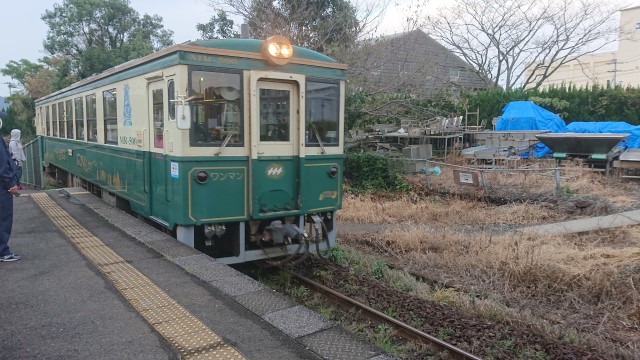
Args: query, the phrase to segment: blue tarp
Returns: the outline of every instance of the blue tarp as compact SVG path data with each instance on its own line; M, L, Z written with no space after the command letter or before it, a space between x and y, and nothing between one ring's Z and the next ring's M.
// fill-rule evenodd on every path
M567 132L582 133L629 133L631 135L621 142L621 145L627 148L640 148L640 126L636 126L623 122L573 122L567 125Z
M546 130L556 133L567 131L565 122L557 115L541 107L530 101L515 101L506 105L503 109L503 114L496 124L496 131L527 130ZM552 153L552 152L545 144L537 143L534 149L535 157L539 158Z
M566 132L566 124L559 116L541 107L530 101L515 101L506 105L503 109L503 113L496 124L496 131L523 130L548 130L552 132Z

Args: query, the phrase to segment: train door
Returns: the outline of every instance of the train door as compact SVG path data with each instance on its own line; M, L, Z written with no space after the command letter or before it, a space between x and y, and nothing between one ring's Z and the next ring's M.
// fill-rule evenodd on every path
M147 139L149 146L149 167L148 186L151 217L162 223L168 218L167 195L168 197L167 184L166 153L166 142L165 142L167 115L167 108L164 81L157 81L149 84L148 97L149 114L148 125L149 129Z
M298 98L299 92L297 83L268 81L263 79L256 81L252 99L254 103L252 114L252 214L254 218L266 217L291 212L295 212L300 208L299 201L299 143L300 139Z

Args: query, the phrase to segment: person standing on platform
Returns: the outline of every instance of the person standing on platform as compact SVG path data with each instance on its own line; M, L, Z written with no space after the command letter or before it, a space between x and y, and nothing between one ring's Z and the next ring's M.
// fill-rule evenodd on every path
M17 194L18 187L15 182L16 168L14 161L10 155L9 150L3 138L0 148L0 262L7 262L20 260L21 257L12 253L9 248L8 243L12 228L13 216L13 196ZM2 121L0 118L0 130L2 127Z
M9 146L9 151L13 160L14 160L16 167L15 183L20 191L22 188L20 184L20 180L22 175L23 164L26 159L22 144L21 143L21 131L18 129L13 129L11 132Z

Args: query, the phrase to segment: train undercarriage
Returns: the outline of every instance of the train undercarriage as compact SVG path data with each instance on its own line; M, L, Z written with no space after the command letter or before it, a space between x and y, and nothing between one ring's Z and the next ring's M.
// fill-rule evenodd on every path
M146 217L132 211L129 201L95 184L50 164L46 169L47 175L56 181L56 186L81 188L101 198L107 203L136 217L171 235L181 242L217 259L226 264L240 263L266 259L276 263L286 262L303 255L314 253L322 256L336 244L336 217L333 211L256 220L187 225L179 225L169 228L166 223L152 217Z

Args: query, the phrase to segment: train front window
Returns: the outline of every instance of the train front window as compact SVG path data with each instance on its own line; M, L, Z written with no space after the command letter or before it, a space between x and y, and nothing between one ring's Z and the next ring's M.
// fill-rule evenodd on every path
M318 146L321 144L324 146L338 146L340 133L339 128L339 108L340 104L339 97L339 85L336 83L313 81L307 81L306 86L306 102L305 106L306 130L305 134L307 146Z
M190 75L189 87L190 85L189 98L192 114L192 125L190 131L190 146L220 146L226 141L228 146L243 146L242 96L241 85L241 76L236 73L231 73L197 70L191 70Z
M264 89L260 89L260 97L259 101L260 111L260 141L290 141L290 99L291 95L289 90Z

